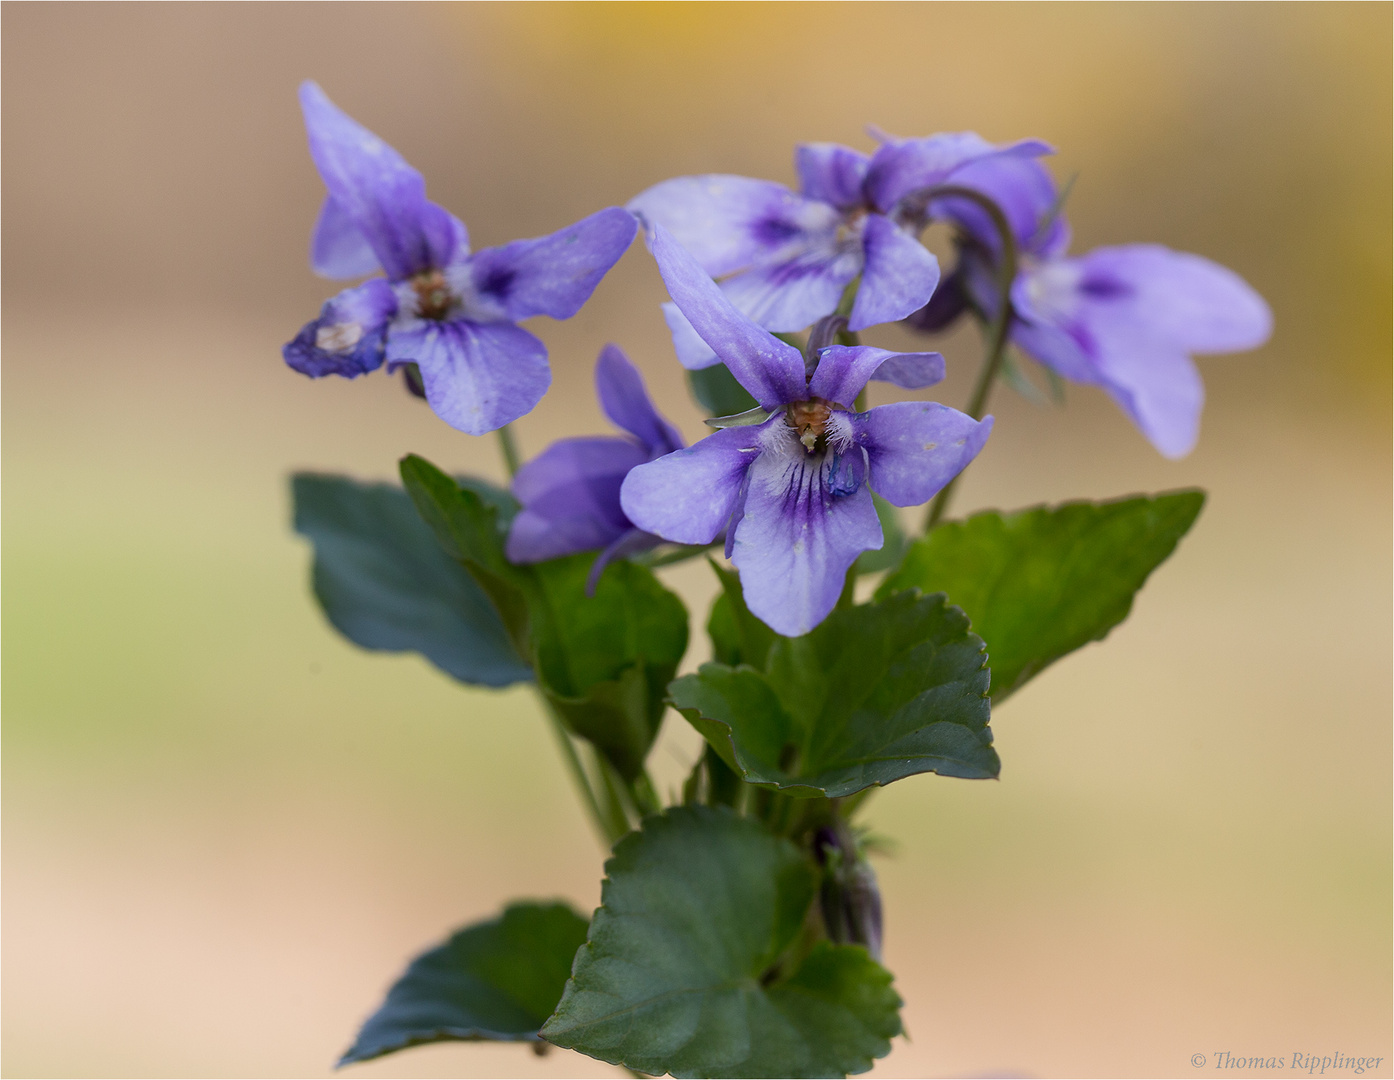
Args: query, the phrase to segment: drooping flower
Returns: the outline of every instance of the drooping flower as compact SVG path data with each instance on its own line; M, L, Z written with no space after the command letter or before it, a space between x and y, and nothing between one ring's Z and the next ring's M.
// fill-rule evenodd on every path
M533 409L552 379L544 344L516 323L537 314L563 320L575 314L632 241L638 224L618 206L605 209L557 233L471 254L464 223L426 198L423 178L395 150L337 108L316 84L306 81L299 90L311 155L329 191L312 238L311 261L316 272L329 278L350 278L381 271L384 275L338 294L282 351L289 366L313 377L335 374L350 378L375 370L386 360L389 370L416 363L432 410L453 427L474 435L494 430Z
M940 277L937 259L918 242L914 223L897 219L902 202L919 191L951 180L960 169L976 160L999 156L1028 158L1050 152L1048 145L1032 140L997 147L971 132L912 139L887 138L871 156L830 142L797 146L795 160L801 186L798 194L775 182L730 175L702 175L670 179L646 190L629 203L629 209L667 230L721 286L731 303L761 327L776 332L799 332L836 309L847 284L862 277L847 323L852 331L904 318L928 302ZM663 307L680 361L691 370L716 364L716 356L672 303Z
M534 563L586 550L604 549L592 567L590 584L592 589L605 565L615 558L636 554L664 542L661 538L636 527L621 508L620 487L627 474L637 466L682 448L685 444L678 430L658 413L647 394L639 372L616 345L606 345L596 362L595 377L597 397L606 416L631 437L584 437L559 440L517 471L511 490L523 507L513 520L506 545L507 558L516 563Z
M635 526L681 544L708 544L725 529L727 554L738 569L749 610L782 635L795 636L808 632L828 615L837 602L848 570L861 551L880 548L883 539L870 490L899 506L917 505L931 498L976 456L991 429L991 417L980 422L937 403L910 400L855 413L852 406L870 377L890 372L899 385L926 386L943 377L943 358L937 353L897 354L871 347L817 346L808 359L740 313L702 267L660 225L649 226L649 243L672 299L696 331L760 405L751 425L726 427L693 445L632 469L621 487L621 506Z
M1174 459L1190 452L1197 438L1205 391L1191 355L1239 351L1260 346L1271 334L1272 314L1263 299L1233 271L1201 257L1150 244L1101 247L1077 258L1065 255L1069 239L1053 177L1037 162L1001 158L975 163L958 174L953 183L975 189L998 203L1010 224L1019 252L1019 270L1011 291L1010 341L1067 380L1101 386L1163 455ZM908 322L926 331L943 327L970 303L990 317L999 305L996 269L1001 241L986 212L964 198L938 200L929 207L931 215L956 223L961 235L959 263L939 296Z

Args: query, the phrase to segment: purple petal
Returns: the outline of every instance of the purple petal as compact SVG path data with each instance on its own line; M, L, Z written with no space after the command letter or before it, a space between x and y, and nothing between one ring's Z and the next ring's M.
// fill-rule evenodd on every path
M862 551L881 548L884 538L867 485L858 483L848 494L840 493L835 475L841 462L832 454L809 458L791 437L788 452L776 448L763 451L752 466L743 517L735 530L731 559L740 571L745 602L753 613L779 634L796 637L810 631L832 611L841 593L847 571Z
M800 178L801 192L807 198L822 201L844 210L860 207L863 203L862 187L870 159L868 155L838 144L830 143L798 144L794 161Z
M926 388L939 382L945 377L946 367L943 355L938 352L897 354L890 356L876 369L871 378L876 381L887 382L905 389L913 390Z
M374 278L356 287L345 290L325 303L318 318L304 326L294 340L283 347L283 356L288 366L314 378L335 374L350 378L375 370L383 363L385 338L389 322L397 313L397 299L390 285L383 278Z
M909 388L918 389L938 381L944 377L944 359L937 353L902 354L867 346L846 346L834 345L823 350L808 389L809 394L850 408L870 378L876 378ZM881 369L891 364L891 370L888 374Z
M701 338L678 307L671 302L663 302L661 306L662 313L671 335L675 352L682 366L689 370L699 370L720 363L719 358Z
M621 490L621 504L626 516L638 527L680 544L708 544L723 530L735 507L744 473L756 455L756 445L762 427L739 427L720 430L689 447L634 468L627 476Z
M720 287L733 306L760 327L777 332L797 332L835 310L845 288L862 270L863 259L859 244L838 244L831 233L823 242L813 245L788 260L759 267L722 281Z
M969 296L965 285L964 260L967 256L960 251L959 262L949 276L941 281L930 300L926 305L906 318L904 322L909 329L924 333L932 333L944 330L969 308Z
M770 408L803 398L805 391L803 358L798 350L778 340L740 313L701 267L658 225L649 230L649 243L671 297L696 331L760 405Z
M779 255L802 245L805 234L835 228L840 216L832 206L796 195L778 183L728 175L704 175L671 179L648 189L632 200L626 208L670 232L710 277L722 277Z
M1233 272L1200 257L1150 245L1098 249L1081 259L1059 259L1040 265L1022 276L1013 291L1013 304L1021 322L1013 328L1013 340L1034 357L1074 381L1102 385L1165 457L1182 457L1195 445L1204 393L1189 353L1228 351L1259 345L1271 331L1271 313L1262 299Z
M1099 347L1104 356L1101 383L1122 409L1163 456L1173 459L1183 457L1192 450L1198 437L1200 417L1204 401L1204 388L1194 362L1180 349L1164 342L1137 337L1130 333L1115 339L1106 331L1100 335Z
M523 466L513 479L512 492L523 506L511 526L506 548L508 559L516 563L532 563L580 551L604 547L633 528L620 506L619 491L625 477L631 469L647 460L648 454L627 439L596 437L559 440Z
M314 82L302 83L299 94L306 125L311 154L333 201L367 242L390 279L399 281L425 270L446 267L457 252L459 236L450 214L425 198L424 179L393 148L337 108Z
M848 323L849 330L856 332L878 324L902 319L924 306L930 299L939 280L940 273L937 258L917 240L881 214L869 214L863 236L865 268Z
M545 345L531 334L510 323L482 324L463 319L447 322L416 320L394 326L388 336L386 353L390 371L408 361L419 364L428 402L439 417L459 430L476 436L492 431L529 412L546 392L551 380Z
M1044 257L1062 252L1068 244L1069 230L1063 215L1056 213L1051 223L1042 230L1043 221L1057 208L1059 193L1052 174L1036 159L1000 154L973 161L953 173L952 184L978 191L990 198L1002 209L1020 251ZM1001 245L998 230L985 210L969 200L961 198L934 199L929 208L931 218L952 221L996 257Z
M513 242L504 246L478 252L471 261L471 278L477 304L492 315L515 321L541 314L557 319L569 319L583 306L603 277L629 247L638 228L633 215L617 207L609 207L549 236Z
M1257 347L1271 335L1272 317L1267 304L1241 277L1225 267L1197 255L1174 251L1159 245L1130 245L1096 249L1077 261L1081 274L1077 289L1089 306L1091 323L1097 317L1115 318L1133 323L1143 332L1154 334L1192 353L1233 352Z
M349 279L375 273L381 270L377 257L356 224L339 206L332 197L326 197L314 230L311 243L311 264L315 274L332 279Z
M993 145L971 131L936 135L915 139L893 139L884 143L872 156L865 183L865 189L872 205L882 212L888 212L900 200L915 191L945 182L960 166L992 154L1035 157L1054 152L1049 145L1036 140L1024 140L1011 144Z
M855 441L866 450L870 463L869 486L887 501L898 506L918 505L929 500L972 461L985 443L993 423L992 416L979 421L946 406L932 402L901 402L874 408L854 418Z
M683 447L684 441L678 431L657 412L647 393L640 373L617 346L610 344L603 349L597 361L595 375L597 395L605 415L617 426L635 436L645 447L649 456L658 456Z

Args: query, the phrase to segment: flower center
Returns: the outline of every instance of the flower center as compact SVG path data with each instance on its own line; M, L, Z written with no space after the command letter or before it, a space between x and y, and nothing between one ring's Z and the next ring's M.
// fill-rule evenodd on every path
M787 408L785 422L792 429L807 453L811 455L826 448L828 421L832 413L831 405L822 399L816 398L810 400L791 404Z
M445 320L457 301L444 275L438 270L429 270L413 276L409 282L417 298L417 314L421 319Z

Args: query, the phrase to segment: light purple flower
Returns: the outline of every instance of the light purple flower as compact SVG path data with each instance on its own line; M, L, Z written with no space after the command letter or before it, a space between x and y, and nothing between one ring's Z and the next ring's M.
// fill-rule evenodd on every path
M650 188L631 201L628 208L670 232L710 277L722 279L721 287L733 305L761 327L777 332L797 332L835 310L847 284L862 276L848 324L853 331L906 317L929 301L940 275L936 259L918 241L915 223L899 221L897 213L907 196L952 179L966 164L989 156L1030 157L1050 152L1047 145L1032 140L996 147L970 132L913 139L887 138L871 156L837 144L803 144L795 152L801 189L798 195L779 183L728 175L678 177ZM664 304L664 311L680 361L692 370L716 364L716 354L699 338L676 305Z
M1058 194L1051 175L1037 162L1001 159L977 163L962 171L953 182L981 191L999 204L1011 224L1020 253L1020 268L1011 293L1013 317L1010 341L1067 380L1101 386L1163 455L1174 459L1189 453L1197 438L1205 392L1191 355L1240 351L1261 345L1271 334L1272 314L1263 299L1235 273L1202 257L1148 244L1098 248L1081 257L1065 256L1070 236L1058 206ZM931 213L956 222L966 238L952 280L962 296L990 316L998 305L995 264L1001 243L985 212L965 199L932 203ZM941 307L916 314L911 323L930 330L952 319L952 300L936 298Z
M615 558L636 554L662 543L662 538L636 528L621 508L620 487L626 475L637 466L682 448L685 444L678 430L658 413L647 394L639 372L616 345L606 345L596 362L595 377L597 396L605 415L631 437L586 437L558 440L517 472L511 490L523 507L512 521L505 554L513 563L534 563L590 549L604 549L592 567L589 585L592 591L605 565Z
M991 429L991 417L979 422L935 402L903 402L854 413L852 405L870 377L880 369L895 367L902 382L924 387L943 377L943 358L937 354L896 354L875 348L832 346L819 350L810 376L803 355L741 314L703 268L660 225L649 226L649 243L673 301L698 333L769 416L750 425L725 428L693 445L632 469L621 487L621 506L635 526L680 544L707 544L726 529L727 554L740 571L745 598L751 611L782 635L795 636L808 632L828 615L837 602L848 569L862 551L882 547L883 537L869 490L902 507L929 500L976 456Z
M557 233L471 254L464 223L426 198L423 178L394 149L339 110L313 81L299 88L312 157L329 192L312 236L311 263L317 273L330 278L351 278L381 271L386 275L340 293L282 351L292 368L314 377L335 374L351 378L387 364L389 372L408 363L418 364L428 403L451 426L475 435L494 430L530 411L549 388L551 376L544 344L515 323L541 313L560 320L575 314L632 241L638 224L620 207L607 208Z

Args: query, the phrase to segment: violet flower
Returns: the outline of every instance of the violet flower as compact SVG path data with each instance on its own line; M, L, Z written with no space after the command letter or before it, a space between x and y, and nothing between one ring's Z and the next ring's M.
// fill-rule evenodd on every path
M1205 391L1191 354L1232 352L1257 347L1271 335L1272 315L1266 303L1240 276L1202 257L1151 244L1102 247L1078 257L1066 256L1070 233L1059 210L1059 196L1051 175L1037 162L1001 158L972 164L956 176L953 183L982 192L1002 207L1018 246L1020 268L1011 293L1013 319L1009 338L1017 347L1068 380L1102 387L1164 456L1175 459L1189 453L1197 439ZM929 207L931 215L956 222L963 236L960 261L944 293L909 321L923 330L942 327L957 314L956 306L971 302L991 318L999 303L994 266L1001 246L997 232L982 208L962 198L938 200Z
M437 415L455 428L476 435L496 429L533 409L551 383L544 343L515 324L539 313L563 320L575 314L632 241L638 224L618 206L605 209L557 233L471 254L464 223L426 198L423 178L394 149L338 109L315 83L306 81L299 90L312 156L329 192L312 236L311 263L316 272L329 278L350 278L380 271L386 274L338 294L282 351L290 367L315 378L334 373L351 379L387 363L389 372L409 363L418 364L426 398Z
M620 506L620 485L632 468L682 448L685 444L678 430L657 412L647 394L641 376L620 349L612 343L602 350L595 366L596 393L605 415L631 437L584 437L559 440L517 471L511 490L523 507L513 519L506 545L506 556L515 563L534 563L596 548L604 549L592 567L588 586L592 592L604 566L615 558L635 554L663 543L661 538L635 527Z
M796 148L795 162L800 179L799 195L779 183L729 175L699 175L668 180L646 190L629 203L630 210L667 230L721 286L730 302L762 328L777 332L799 332L837 308L845 287L860 275L861 279L847 325L853 332L906 317L928 302L940 277L937 259L918 242L915 223L901 224L895 213L906 196L951 179L964 165L989 156L1030 157L1052 152L1046 144L1032 140L997 147L971 132L908 139L886 138L872 156L832 143L803 144ZM672 303L663 307L680 361L690 370L716 364L716 356Z
M726 529L726 552L740 572L745 599L751 611L779 633L792 637L808 632L828 615L839 598L848 569L862 551L880 548L884 540L869 489L900 507L926 502L975 457L991 430L991 417L980 422L937 403L910 400L855 413L851 407L872 374L892 368L901 384L925 386L943 377L943 358L937 354L897 354L870 347L832 346L815 350L809 359L741 314L700 265L659 225L648 226L649 244L674 303L760 406L747 426L728 426L693 445L632 469L621 487L621 506L635 526L677 543L706 545Z

